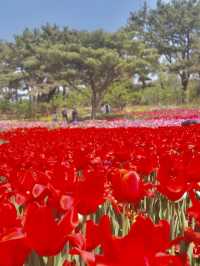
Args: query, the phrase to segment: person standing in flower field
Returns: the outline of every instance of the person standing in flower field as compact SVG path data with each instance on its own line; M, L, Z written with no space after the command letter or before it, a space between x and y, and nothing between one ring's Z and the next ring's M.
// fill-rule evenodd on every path
M79 121L78 120L78 113L76 108L73 108L72 113L72 123L75 122Z
M111 111L111 106L107 103L106 103L102 105L101 110L104 114L109 114Z
M107 114L111 112L111 107L107 102L105 105L105 113Z
M68 114L66 106L65 106L62 111L62 115L63 121L68 122Z

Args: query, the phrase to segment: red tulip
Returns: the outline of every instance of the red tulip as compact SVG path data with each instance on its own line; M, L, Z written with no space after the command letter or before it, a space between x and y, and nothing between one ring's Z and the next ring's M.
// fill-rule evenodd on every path
M111 178L111 181L113 190L113 194L116 199L121 202L131 202L133 203L138 201L139 199L140 201L141 193L141 181L139 175L134 171L127 171L123 169L124 170L115 171Z
M31 250L28 246L27 243L26 235L23 231L22 227L20 227L14 226L14 221L20 226L18 222L18 221L15 220L16 218L12 221L12 225L11 223L9 223L7 229L4 224L4 231L0 236L0 266L23 266Z
M27 236L27 240L29 247L35 250L39 255L44 256L51 256L55 255L62 250L67 241L67 237L77 225L78 221L77 215L74 209L67 212L63 217L59 218L54 217L52 211L49 207L45 206L40 206L34 203L29 205L25 216L24 229Z

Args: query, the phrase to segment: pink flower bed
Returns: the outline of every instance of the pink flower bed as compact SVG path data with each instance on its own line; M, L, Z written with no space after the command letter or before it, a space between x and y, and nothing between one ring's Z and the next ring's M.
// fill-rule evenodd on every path
M134 117L146 119L168 119L166 120L173 119L200 119L200 109L190 109L176 108L174 109L156 109L151 111L137 112L133 112L132 114Z
M75 123L68 124L65 122L49 122L31 121L33 122L27 121L16 121L8 120L0 121L0 131L10 130L18 128L27 128L40 127L55 128L59 127L64 128L68 127L73 128L81 127L82 128L88 128L92 127L99 128L106 128L129 127L150 127L152 128L159 127L180 126L183 121L189 119L194 119L200 123L200 109L163 109L146 112L132 112L133 119L121 119L99 120L87 120Z
M58 128L56 127L64 128L68 127L73 128L89 128L93 127L98 128L110 128L127 127L125 128L132 127L149 127L153 128L160 127L181 126L181 123L186 119L163 119L159 118L161 119L150 119L144 120L146 119L127 120L125 119L109 121L103 120L89 120L81 122L78 122L74 124L68 124L61 122L62 123L48 122L34 122L12 121L0 121L0 131L11 130L18 128L29 128L40 127L45 128L43 127L52 128ZM200 122L200 118L196 120Z

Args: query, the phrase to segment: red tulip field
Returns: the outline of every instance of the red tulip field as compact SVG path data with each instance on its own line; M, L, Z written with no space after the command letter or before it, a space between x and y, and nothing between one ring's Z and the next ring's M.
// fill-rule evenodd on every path
M37 127L24 129L20 128L0 133L1 144L0 149L0 266L79 266L83 265L94 266L188 266L200 265L200 124L186 127L177 126L150 128L121 128L64 128L50 129Z

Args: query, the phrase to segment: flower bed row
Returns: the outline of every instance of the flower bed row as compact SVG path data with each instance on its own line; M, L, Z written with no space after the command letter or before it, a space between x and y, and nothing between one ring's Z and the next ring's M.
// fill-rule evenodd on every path
M160 118L158 119L135 119L131 120L129 119L125 119L103 120L88 120L69 124L65 122L39 122L8 121L0 121L0 132L5 131L12 130L20 128L35 128L40 127L44 128L45 127L50 129L57 128L92 128L90 127L97 128L117 128L122 127L126 128L135 127L152 127L150 128L162 127L181 126L181 123L186 120L182 118L180 119L174 119L172 118L168 119L164 119ZM195 118L196 121L200 123L200 119L199 118Z
M134 117L142 119L164 119L168 120L173 119L200 119L200 110L198 109L191 109L177 108L173 108L169 109L165 108L166 109L157 109L149 111L137 112L133 112L131 113L133 117Z
M87 265L93 266L178 266L199 265L200 241L200 202L199 198L200 184L200 126L196 125L191 127L146 128L117 128L59 129L49 130L45 128L21 129L1 133L0 138L3 144L0 145L0 266L44 265L53 266Z

